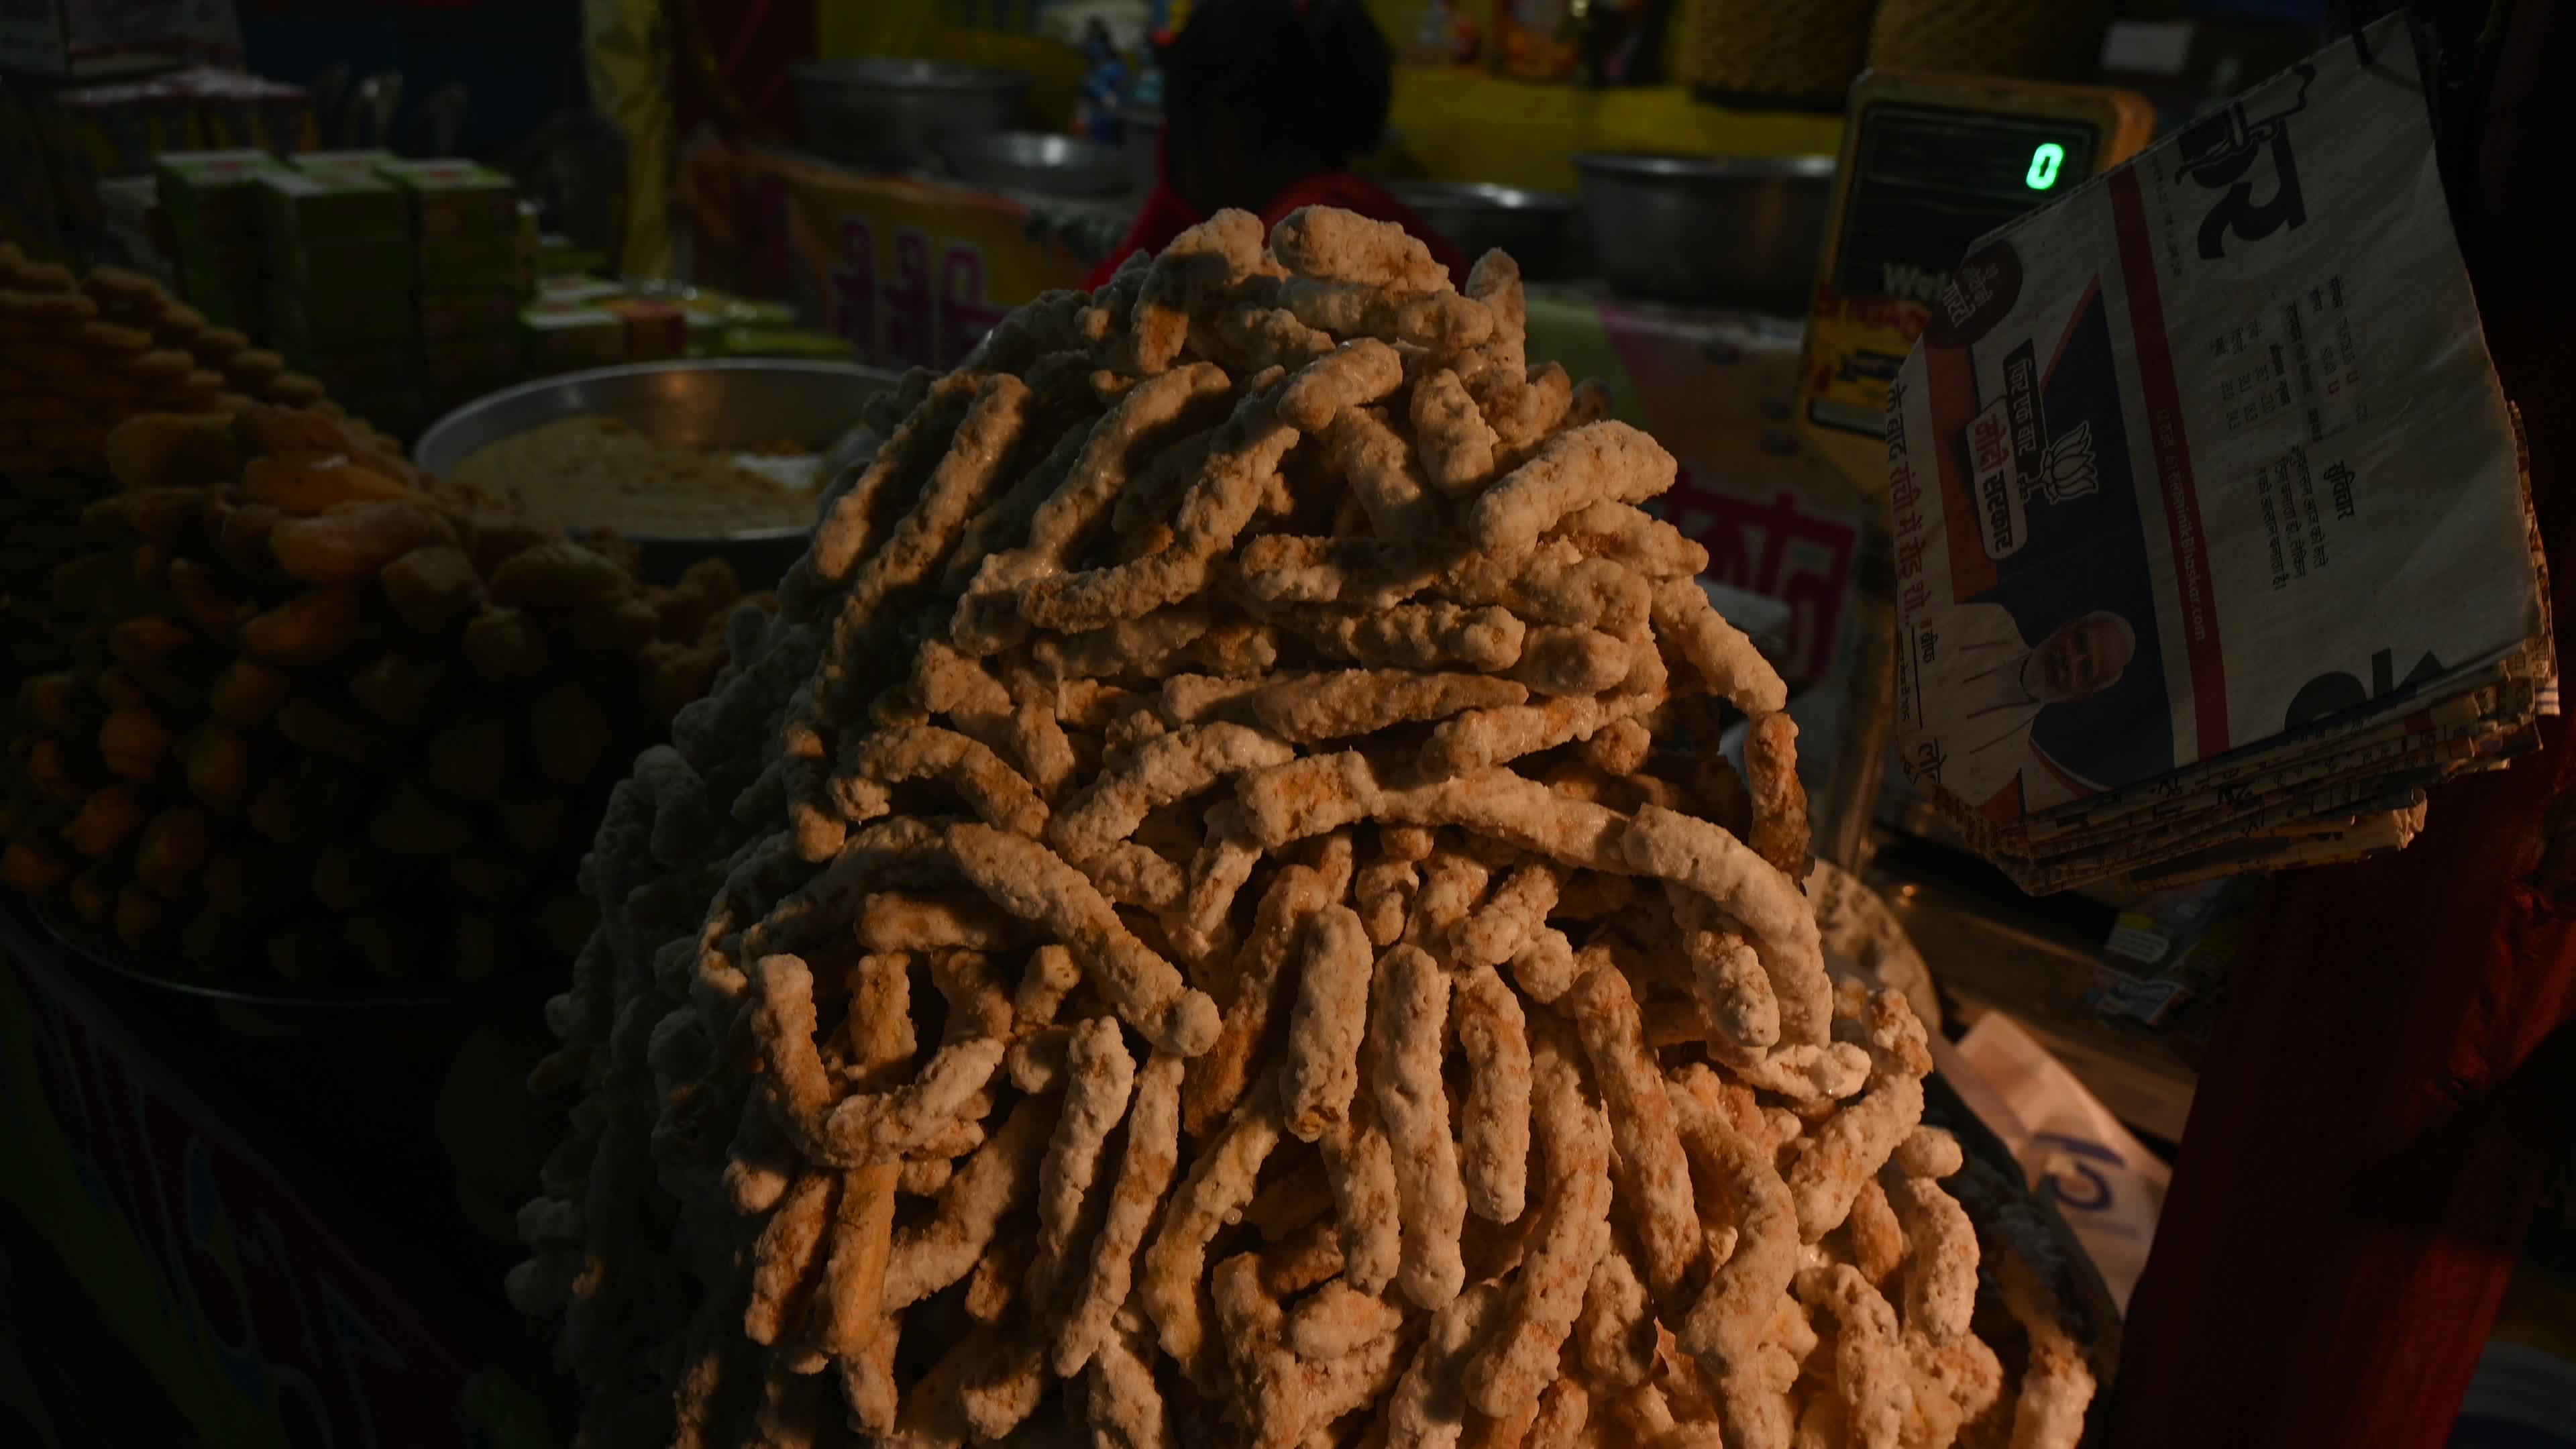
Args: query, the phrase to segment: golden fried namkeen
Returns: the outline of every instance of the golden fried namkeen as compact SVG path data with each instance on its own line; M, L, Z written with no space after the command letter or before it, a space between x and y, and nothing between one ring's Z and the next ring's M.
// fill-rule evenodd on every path
M799 1444L843 1431L907 1447L1069 1436L1119 1444L1955 1446L1971 1419L2016 1415L2050 1446L2091 1394L2072 1314L2028 1273L2014 1304L2035 1357L2012 1372L1976 1334L1981 1211L1948 1188L1956 1144L1921 1131L1924 1035L1893 992L1838 1000L1802 884L1806 826L1779 679L1697 588L1698 547L1639 508L1675 481L1673 460L1551 364L1529 365L1518 271L1493 253L1459 292L1399 230L1310 210L1263 241L1251 217L1223 214L1090 296L1052 295L1008 319L955 375L912 378L886 408L888 446L835 499L770 617L737 616L728 669L618 787L583 869L599 922L548 1017L563 1045L538 1077L588 1094L522 1228L532 1253L509 1283L593 1399L582 1430L596 1446ZM1690 779L1676 757L1719 700L1757 718L1746 781Z

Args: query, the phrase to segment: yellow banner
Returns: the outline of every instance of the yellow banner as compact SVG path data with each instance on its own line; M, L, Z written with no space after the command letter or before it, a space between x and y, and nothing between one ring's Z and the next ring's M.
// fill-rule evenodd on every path
M770 152L722 148L709 143L692 149L687 170L687 202L698 227L704 279L756 295L792 298L807 324L850 340L862 360L883 367L952 367L1003 314L1049 289L1081 285L1089 266L1025 206L1000 196L893 176L859 174L806 158Z

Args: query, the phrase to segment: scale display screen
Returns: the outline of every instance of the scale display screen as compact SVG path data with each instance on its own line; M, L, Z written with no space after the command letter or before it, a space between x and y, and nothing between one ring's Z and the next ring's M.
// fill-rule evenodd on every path
M1930 305L1954 268L1975 239L2070 190L2093 174L2098 132L2093 126L2069 120L1996 114L1890 102L1863 110L1833 276L1833 288L1845 297L1882 297Z

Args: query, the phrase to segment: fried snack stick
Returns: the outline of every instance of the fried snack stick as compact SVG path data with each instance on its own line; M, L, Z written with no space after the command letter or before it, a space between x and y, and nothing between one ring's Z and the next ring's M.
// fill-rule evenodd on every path
M1534 1245L1513 1278L1490 1341L1468 1361L1463 1379L1470 1405L1486 1415L1507 1420L1535 1403L1542 1390L1555 1379L1562 1348L1576 1321L1593 1272L1609 1245L1611 1130L1583 1089L1578 1067L1552 1032L1541 1035L1533 1050L1533 1093L1537 1140L1548 1171Z
M1699 1361L1717 1396L1732 1442L1746 1449L1786 1449L1792 1428L1787 1401L1766 1382L1762 1351L1778 1304L1799 1267L1798 1215L1787 1188L1772 1165L1770 1150L1741 1134L1720 1105L1723 1085L1706 1066L1693 1066L1680 1073L1667 1088L1681 1137L1695 1174L1711 1175L1737 1205L1736 1249L1715 1271L1695 1301L1665 1305L1660 1315L1676 1323L1679 1346Z
M1828 1040L1832 989L1823 967L1816 923L1796 885L1730 835L1705 821L1651 805L1639 809L1620 839L1619 848L1633 871L1682 883L1743 924L1777 1000L1781 1042L1790 1045L1822 1045Z
M885 1272L885 1311L895 1313L965 1277L990 1246L1004 1218L1033 1194L1036 1172L1062 1104L1058 1096L1022 1097L1000 1129L986 1140L940 1194L931 1220L897 1232Z
M1029 388L1005 373L984 379L949 448L930 472L918 498L889 531L883 543L860 560L836 609L819 671L812 682L812 702L802 717L829 723L856 715L860 701L853 668L880 655L894 625L884 606L898 594L928 582L931 570L949 553L970 517L992 494L1003 464L1013 456L1035 407ZM820 807L791 781L790 802L804 802L807 810Z
M1447 532L1440 501L1430 489L1404 438L1391 427L1378 409L1350 407L1333 416L1321 436L1334 467L1342 473L1364 510L1374 536L1390 540L1437 540Z
M1113 1316L1128 1299L1135 1259L1157 1207L1161 1204L1177 1169L1182 1059L1158 1050L1137 1073L1119 1173L1093 1245L1087 1274L1068 1287L1077 1290L1053 1339L1050 1362L1055 1373L1068 1379L1109 1348Z
M1030 524L1027 544L983 559L959 604L950 626L951 644L970 656L990 656L1018 640L1026 629L1018 610L1019 585L1060 568L1126 491L1137 455L1200 406L1226 395L1233 385L1222 369L1210 363L1195 363L1145 379L1127 392L1091 430L1069 475L1038 506Z
M1806 795L1796 769L1797 725L1785 712L1758 715L1752 722L1744 746L1746 777L1753 804L1753 828L1748 843L1760 857L1793 880L1802 880L1808 872L1809 827Z
M1393 348L1382 342L1365 336L1343 344L1332 354L1309 363L1292 375L1279 393L1279 416L1302 432L1320 433L1342 413L1375 403L1396 390L1403 382L1403 364Z
M1001 1037L972 1035L943 1046L911 1083L887 1092L852 1094L831 1107L811 1155L839 1166L860 1166L893 1161L952 1133L959 1123L973 1120L974 1110L1000 1068L1009 1047Z
M1985 1426L2000 1405L2005 1387L2005 1373L1993 1350L1977 1337L1964 1337L1949 1346L1937 1348L1909 1325L1901 1336L1912 1384L1913 1408L1900 1430L1900 1442L1908 1449L1948 1449L1969 1425ZM2009 1436L2009 1424L1995 1424L1994 1440Z
M2056 1290L2036 1269L2017 1243L2001 1254L1995 1267L2005 1304L2029 1336L2029 1357L2012 1415L2010 1449L2074 1449L2083 1435L2085 1413L2098 1386L2083 1346L2069 1329L2067 1315Z
M1339 893L1321 870L1293 864L1280 869L1262 895L1251 936L1237 953L1232 972L1232 995L1211 1048L1190 1063L1184 1097L1184 1120L1192 1137L1201 1137L1233 1111L1251 1077L1251 1060L1283 1002L1286 966L1307 920Z
M1872 1288L1885 1293L1887 1282L1906 1261L1906 1235L1888 1191L1877 1178L1865 1183L1855 1198L1844 1225L1851 1247L1853 1264ZM1909 1303L1907 1311L1909 1326L1918 1315L1917 1307Z
M1510 675L1536 692L1554 696L1587 696L1615 688L1630 676L1633 652L1630 642L1606 631L1569 626L1540 626L1529 631L1523 652ZM1652 647L1642 638L1638 644Z
M1461 1115L1459 1154L1468 1210L1489 1221L1508 1224L1521 1218L1525 1204L1531 1132L1532 1059L1524 1014L1516 996L1488 964L1458 973L1451 1003L1460 1047L1468 1063L1469 1084Z
M1499 606L1467 607L1436 601L1357 613L1325 605L1259 604L1255 610L1274 624L1335 655L1369 668L1438 670L1459 666L1484 672L1509 668L1520 658L1528 626Z
M1252 710L1273 733L1289 741L1308 742L1368 734L1400 724L1442 719L1470 710L1519 704L1528 694L1519 684L1481 674L1416 672L1396 669L1342 670L1287 677L1261 687L1249 697ZM1286 763L1284 757L1263 764Z
M1218 1038L1219 1014L1212 998L1185 986L1177 970L1136 939L1119 921L1110 905L1081 873L1036 842L986 826L962 822L951 826L946 836L963 875L1005 910L1035 923L1072 950L1093 985L1119 1014L1157 1046L1187 1057L1206 1051Z
M1143 1308L1156 1324L1160 1345L1204 1391L1214 1391L1220 1369L1206 1337L1203 1311L1205 1253L1217 1232L1252 1199L1259 1170L1281 1135L1276 1092L1267 1078L1237 1108L1222 1130L1210 1140L1167 1206L1160 1230L1145 1253L1143 1278L1138 1288Z
M1650 516L1631 504L1600 498L1560 517L1547 536L1572 542L1587 555L1613 560L1652 580L1693 577L1707 570L1707 550L1665 521Z
M1463 965L1498 966L1513 959L1544 926L1558 899L1564 873L1548 861L1530 861L1519 864L1485 900L1480 909L1457 924L1450 933L1449 949Z
M1364 1087L1347 1122L1328 1127L1319 1142L1343 1238L1346 1280L1359 1291L1377 1294L1395 1277L1401 1261L1400 1196L1392 1151L1378 1117L1374 1096Z
M870 951L910 952L942 949L1003 950L1023 939L1021 923L972 890L916 893L890 892L871 893L861 899L854 935L859 945Z
M896 1392L890 1373L896 1325L885 1310L886 1279L892 1251L893 1216L902 1167L891 1163L873 1163L844 1172L831 1220L829 1256L825 1264L815 1341L821 1352L839 1362L845 1400L876 1430L890 1428ZM916 1049L915 1035L908 1017L909 985L904 958L879 955L862 958L852 971L849 1028L852 1067L860 1086L881 1089L897 1077Z
M1862 1234L1863 1209L1877 1188L1890 1216L1878 1233L1901 1224L1906 1255L1904 1262L1905 1323L1910 1332L1919 1333L1932 1348L1946 1348L1967 1336L1975 1302L1980 1253L1974 1227L1964 1207L1934 1181L1919 1177L1905 1177L1881 1187L1875 1180L1865 1188L1851 1216L1856 1247Z
M1192 321L1210 310L1230 285L1267 267L1260 222L1249 213L1228 208L1181 233L1156 256L1144 276L1129 323L1128 345L1133 372L1148 377L1168 371L1189 341Z
M1398 294L1362 285L1291 276L1278 286L1278 304L1304 325L1336 336L1364 336L1425 348L1435 357L1452 357L1485 341L1494 331L1493 314L1466 297L1450 292Z
M1702 1227L1694 1210L1690 1172L1675 1122L1673 1107L1643 1033L1642 1022L1626 976L1614 967L1600 965L1584 973L1558 1007L1576 1030L1608 1109L1610 1129L1617 1151L1621 1190L1636 1228L1646 1282L1657 1301L1671 1300L1692 1276L1702 1254Z
M1066 631L1093 629L1186 599L1202 590L1212 574L1212 559L1232 545L1266 494L1267 482L1300 433L1277 413L1278 387L1266 384L1246 393L1213 440L1206 469L1183 496L1172 525L1173 537L1167 548L1133 560L1083 572L1033 579L1019 588L1019 613L1038 627Z
M1069 1050L1065 1109L1041 1167L1039 1181L1039 1234L1027 1275L1026 1297L1030 1305L1036 1342L1051 1344L1063 1323L1065 1281L1085 1219L1096 1220L1106 1212L1107 1196L1091 1192L1109 1134L1126 1113L1135 1078L1135 1067L1112 1017L1093 1017L1075 1027Z
M1430 485L1443 495L1456 500L1473 493L1493 478L1500 439L1455 371L1442 367L1426 374L1415 386L1409 411L1415 441Z
M1500 556L1475 551L1453 562L1422 585L1458 603L1502 606L1530 623L1587 627L1627 634L1650 622L1654 589L1647 579L1611 559L1589 557L1564 540L1542 540L1521 554Z
M1729 924L1713 902L1677 882L1667 881L1663 893L1681 934L1683 951L1692 969L1690 984L1696 1000L1720 1039L1714 1048L1722 1062L1742 1072L1765 1058L1781 1037L1779 1002L1753 948ZM1814 1095L1812 1091L1790 1093L1803 1100Z
M1025 537L1040 507L1062 486L1090 444L1096 419L1087 415L1065 427L1040 461L967 523L938 578L938 593L951 600L965 594L985 560L1015 540Z
M1257 729L1221 721L1180 729L1145 742L1126 759L1107 768L1049 823L1046 840L1070 859L1080 861L1132 837L1151 811L1197 794L1246 771L1279 765L1293 757L1293 750L1282 740Z
M1899 1144L1891 1160L1896 1169L1908 1176L1930 1179L1948 1178L1960 1172L1965 1164L1964 1152L1954 1135L1943 1128L1920 1125Z
M1415 862L1390 855L1371 860L1357 869L1354 882L1354 895L1369 942L1378 948L1392 945L1403 935L1412 900L1422 881Z
M1173 1442L1167 1409L1155 1381L1154 1372L1142 1353L1150 1350L1150 1341L1124 1329L1113 1332L1090 1362L1085 1379L1085 1412L1099 1449L1161 1449Z
M1574 1328L1574 1339L1584 1371L1598 1384L1629 1389L1643 1383L1655 1367L1658 1333L1655 1310L1627 1252L1614 1241L1594 1266Z
M1557 521L1597 500L1632 504L1668 491L1677 476L1671 456L1645 434L1620 422L1599 422L1558 435L1541 446L1536 455L1480 494L1466 512L1463 527L1473 543L1495 555L1526 553Z
M1423 883L1410 904L1402 939L1426 949L1443 944L1454 927L1469 915L1483 895L1491 872L1471 857L1453 850L1437 849L1422 862Z
M1896 1313L1851 1264L1803 1269L1794 1280L1799 1300L1830 1315L1835 1321L1834 1386L1843 1406L1846 1441L1853 1449L1898 1449L1901 1425L1914 1407L1911 1379L1899 1339Z
M1268 243L1277 260L1294 275L1388 289L1401 293L1427 293L1451 290L1451 278L1422 242L1396 224L1326 207L1304 207L1291 212L1272 228Z
M1440 1067L1450 984L1427 952L1399 944L1380 961L1373 988L1366 1047L1377 1107L1394 1160L1401 1213L1401 1253L1396 1280L1408 1299L1435 1311L1457 1295L1465 1279L1459 1244L1466 1205Z
M1429 1449L1444 1449L1459 1443L1468 1410L1461 1367L1489 1332L1504 1303L1505 1290L1493 1283L1480 1283L1458 1294L1432 1316L1428 1336L1416 1351L1383 1411L1387 1444L1419 1445Z
M1750 716L1774 713L1786 708L1787 686L1742 631L1721 617L1695 579L1670 577L1653 585L1650 610L1656 634L1698 672L1711 689Z
M1512 957L1510 963L1513 979L1523 992L1542 1005L1553 1004L1569 989L1582 968L1568 938L1560 931L1542 927Z
M912 725L863 735L844 753L840 773L826 786L850 825L861 825L886 815L892 808L891 786L912 781L935 781L953 790L985 823L1035 840L1048 824L1049 812L1033 786L983 743L959 733L929 725Z
M1315 1142L1332 1126L1346 1121L1358 1085L1360 1048L1366 1024L1372 961L1370 942L1357 914L1335 903L1311 915L1303 930L1303 954L1279 1082L1287 1132L1302 1141Z
M1921 1119L1924 1101L1922 1079L1929 1074L1930 1062L1924 1031L1900 993L1884 988L1869 997L1863 1020L1870 1036L1871 1072L1866 1093L1813 1129L1786 1173L1803 1241L1814 1243L1843 1221L1863 1182L1876 1175Z
M1368 759L1355 751L1333 755L1303 757L1283 766L1249 772L1237 780L1237 795L1255 838L1271 850L1369 817L1403 825L1452 826L1577 867L1629 871L1619 848L1627 817L1599 806L1563 799L1540 783L1500 770L1393 789L1382 788Z
M1234 936L1230 915L1236 898L1263 857L1259 847L1249 837L1239 805L1229 799L1206 812L1207 834L1189 867L1183 899L1173 918L1164 921L1165 932L1176 950L1192 968L1199 986L1214 993L1219 989L1216 968L1219 958L1229 955ZM1225 981L1224 989L1231 992L1231 980Z
M1548 698L1536 704L1467 711L1436 726L1422 746L1416 763L1425 776L1437 779L1463 776L1491 770L1531 754L1590 738L1604 728L1658 702L1645 695L1584 696Z

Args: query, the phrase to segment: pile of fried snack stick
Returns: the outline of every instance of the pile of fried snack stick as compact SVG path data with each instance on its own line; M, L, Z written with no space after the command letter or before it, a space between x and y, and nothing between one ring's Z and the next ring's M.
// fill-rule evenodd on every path
M908 378L882 452L835 493L772 618L738 612L730 667L616 791L584 872L603 917L550 1016L565 1044L535 1083L585 1093L520 1227L533 1252L510 1283L585 1391L583 1445L1313 1445L2070 1446L2094 1388L2067 1276L2013 1187L1922 1121L1927 1040L1902 996L1830 979L1801 887L1808 842L1782 683L1695 583L1703 551L1636 507L1674 482L1673 460L1555 366L1529 367L1516 268L1489 253L1462 291L1400 230L1316 209L1277 227L1225 212L1091 294L1049 294L1009 317L956 373ZM1714 750L1727 709L1753 720L1743 779Z

